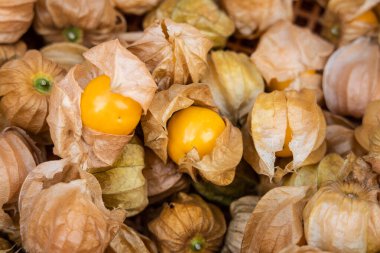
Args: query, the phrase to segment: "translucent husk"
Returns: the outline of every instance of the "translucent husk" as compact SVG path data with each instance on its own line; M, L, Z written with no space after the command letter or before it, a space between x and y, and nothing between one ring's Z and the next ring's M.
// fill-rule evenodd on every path
M83 90L92 79L100 75L105 74L111 78L111 91L131 98L139 103L143 109L145 114L157 87L144 63L140 61L137 57L121 46L118 40L112 40L101 44L88 50L84 55L86 61L79 65L75 65L62 80L53 87L50 103L49 114L47 121L50 127L50 131L54 146L54 153L63 158L69 158L73 161L84 164L84 169L91 168L99 168L113 165L116 160L120 155L124 147L130 140L134 133L127 135L115 135L98 132L82 125L80 106L80 101Z
M49 110L48 105L50 98L51 90L64 76L65 70L52 61L45 59L39 51L31 50L26 52L22 58L9 61L0 68L0 95L1 97L0 106L8 121L13 125L20 127L33 134L47 134L49 129L46 120L47 115ZM38 80L44 80L50 86L38 86Z
M222 2L227 12L231 18L234 22L236 27L241 34L245 36L249 36L253 34L258 34L264 31L272 25L281 20L285 20L292 21L293 17L292 0L268 0L264 1L258 0L236 0L232 1L228 0L223 0Z
M326 130L326 123L321 109L317 104L314 92L309 90L303 90L299 92L295 91L275 91L271 93L263 93L258 96L251 112L251 117L248 122L250 132L253 142L249 140L245 140L246 147L244 156L258 174L262 174L279 181L285 173L294 171L303 166L314 164L319 162L324 156L326 149L326 145L324 141ZM292 153L292 158L278 158L274 153L283 150L287 126L288 124L293 134L289 143L289 148Z
M230 120L234 124L244 122L258 94L264 91L264 81L256 67L245 54L239 54L232 51L212 51L208 61L209 65L209 70L202 80L205 83L210 87L215 103L222 114Z
M55 43L44 47L40 50L43 56L48 59L58 64L68 71L72 67L76 64L80 64L86 59L81 55L89 49L79 44L65 42Z
M125 146L120 157L116 161L112 168L108 168L104 171L94 171L93 174L96 177L100 184L102 189L102 196L105 206L110 209L119 208L126 210L127 217L135 215L142 211L148 204L148 191L146 181L142 173L144 166L144 149L140 141L134 136L131 141Z
M227 234L226 234L224 246L222 253L240 253L241 249L241 244L243 239L243 235L248 221L251 215L259 200L259 196L246 196L238 199L231 203L230 208L230 213L232 218L228 226Z
M177 85L175 84L168 89L157 93L154 98L146 116L143 117L141 122L144 134L144 144L148 147L166 164L168 160L168 154L167 150L168 142L168 132L166 126L169 119L175 112L189 107L193 105L204 107L217 111L213 101L211 93L207 85L203 84ZM221 135L217 138L215 146L211 153L200 158L197 150L193 149L187 153L185 157L179 161L179 171L188 173L196 182L197 173L207 180L218 185L227 185L231 183L235 175L235 170L242 157L243 149L242 138L240 130L232 125L228 119L224 118L226 126Z
M293 89L298 91L306 88L315 90L319 101L322 99L321 83L322 79L320 73L307 73L311 70L315 71L322 70L324 67L329 55L333 52L333 46L316 35L312 33L309 29L299 27L286 21L280 21L271 27L261 38L256 51L252 54L251 58L263 76L270 88L271 81L275 79L280 82L287 81L291 81L288 87L284 88L287 90Z
M168 19L156 20L152 25L146 28L142 37L129 46L128 49L142 60L147 66L160 89L167 89L173 84L179 84L198 83L207 70L207 54L212 46L212 42L207 39L199 30L187 24L182 24L176 23Z
M18 41L23 34L27 31L31 24L34 16L34 4L37 0L16 0L12 1L2 0L0 3L0 44L9 43L14 43Z
M362 37L349 44L338 49L329 59L326 65L323 78L323 88L326 104L330 111L336 114L345 116L362 117L367 106L372 100L380 99L380 77L378 73L380 72L380 55L379 44L371 42L371 38Z
M173 202L164 204L163 209L158 217L149 223L148 227L150 231L155 237L159 248L159 252L163 253L176 252L219 252L226 229L226 224L225 219L220 209L213 205L206 202L196 195L188 195L184 193L179 193L178 197Z
M111 0L115 6L123 12L125 13L132 14L140 15L150 10L157 5L162 0Z
M291 245L287 247L280 251L278 252L281 253L333 253L328 251L323 251L315 247L310 246L306 245L302 246L295 245Z
M369 103L367 107L366 106L364 116L362 122L362 123L359 127L355 128L355 137L362 147L368 151L370 150L372 136L376 133L376 129L380 127L380 100L376 100L374 101Z
M268 253L277 252L289 245L295 244L304 245L304 240L302 218L302 212L307 201L314 192L308 187L292 187L285 186L278 187L270 191L260 199L250 217L246 226L243 238L241 253L253 253L257 252L264 253Z
M38 34L42 35L47 42L63 42L63 41L79 43L89 47L116 38L117 34L126 30L126 22L123 16L118 12L114 8L109 0L98 0L90 4L85 0L68 0L64 1L56 0L42 0L37 2L35 10L36 12L36 18L34 22L34 28ZM80 9L80 15L77 14Z
M21 41L17 42L18 43L7 45L0 45L0 67L9 60L11 60L23 56L27 49L27 47L25 43Z
M81 169L77 164L73 164L67 159L52 161L41 164L30 173L26 179L21 190L19 201L20 215L20 227L23 246L27 252L103 252L114 237L118 231L125 217L124 211L115 209L111 211L105 208L101 196L101 188L95 177Z
M145 28L149 26L157 19L169 18L176 22L189 24L197 28L208 38L212 41L215 47L224 47L229 36L233 33L235 28L233 22L217 5L213 0L164 0L157 8L149 13L145 18L143 24Z

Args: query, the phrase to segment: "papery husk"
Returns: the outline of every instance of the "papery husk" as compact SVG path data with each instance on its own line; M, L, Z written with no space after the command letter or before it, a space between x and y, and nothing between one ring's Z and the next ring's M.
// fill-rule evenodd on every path
M0 253L11 253L15 252L13 250L14 246L13 248L12 246L6 239L0 238Z
M143 171L143 174L146 179L148 187L148 191L149 203L155 203L160 201L173 194L184 190L189 187L189 182L185 176L177 171L178 166L174 162L170 160L165 164L154 152L147 148L145 151L145 167Z
M9 122L13 125L20 127L33 134L46 134L49 130L46 122L46 118L49 110L48 105L50 98L50 93L44 94L37 91L34 86L34 75L40 75L45 77L50 80L50 85L54 87L64 76L65 70L52 61L45 59L39 51L31 50L26 52L22 58L9 61L0 68L0 97L1 95L0 107Z
M84 165L84 169L91 168L98 168L112 166L121 153L125 145L129 142L133 135L115 135L98 132L82 125L80 106L80 101L83 90L91 80L100 75L104 74L110 77L111 81L111 90L116 93L132 98L140 104L145 114L156 90L156 86L148 70L143 63L137 57L121 46L117 39L100 44L84 53L85 62L70 69L65 78L54 86L52 90L49 115L47 121L50 127L50 131L54 146L54 153L63 158L67 157L75 161Z
M223 215L219 208L211 204L206 203L203 199L196 195L188 195L184 193L179 193L178 197L173 202L164 204L163 209L158 217L149 223L148 227L150 231L155 237L159 248L159 252L163 253L174 252L219 252L226 229L226 223ZM191 241L197 237L201 237L204 242L201 246L201 250L191 250Z
M299 27L286 21L281 21L272 26L261 38L256 51L252 54L251 58L263 76L270 88L270 84L271 80L276 79L280 82L293 80L285 90L299 90L307 88L315 90L320 101L322 96L321 85L321 75L317 73L306 73L310 70L322 70L324 67L329 55L333 52L333 47L331 44L314 34L308 29Z
M17 42L17 43L9 45L0 45L0 67L9 60L15 59L20 57L23 56L27 49L27 47L25 43L22 41Z
M379 234L380 226L380 206L377 199L378 189L371 188L365 185L353 182L335 183L321 188L311 199L306 206L303 212L305 235L308 245L338 253L343 252L347 253L354 252L367 252L371 253L378 252L380 248Z
M225 8L227 12L234 22L237 29L242 35L247 36L254 34L258 34L277 22L281 20L285 20L292 21L293 17L293 13L292 0L269 0L265 1L257 0L236 0L232 1L226 0L222 0L222 3Z
M318 165L308 165L310 166L306 166L302 167L295 172L287 175L284 179L283 185L286 186L297 186L295 187L304 186L310 186L315 188L317 187L317 183Z
M377 173L380 174L380 129L378 126L371 136L369 152L368 155L367 155L363 158L372 165L372 169Z
M362 117L367 106L372 100L380 99L380 77L378 74L380 71L380 54L379 45L372 42L370 38L362 37L349 44L338 49L329 59L324 70L323 83L323 88L326 104L331 112L344 116L352 116L358 118Z
M259 196L246 196L238 199L231 203L230 208L230 213L232 218L228 226L227 234L226 234L224 247L221 253L240 253L244 232L248 221L254 209L259 201Z
M245 157L249 157L251 165L256 172L268 176L271 180L274 176L278 182L284 174L294 171L300 167L317 163L323 158L326 150L325 138L326 124L322 111L316 102L316 98L314 92L310 90L303 90L299 92L295 91L275 91L271 93L263 93L258 96L252 110L249 128L253 140L254 146L245 151ZM288 124L292 132L292 138L288 146L293 153L293 157L289 159L280 159L276 157L275 153L282 150L285 142L286 129ZM246 145L252 145L252 142L247 141ZM278 165L274 164L277 161L282 163Z
M260 199L249 219L244 234L241 253L255 253L253 252L267 253L278 252L287 246L293 244L304 245L304 240L302 218L302 212L305 205L312 192L311 187L290 187L285 186L278 187L270 191Z
M281 253L333 253L328 251L323 251L315 247L310 246L306 245L302 246L295 245L291 245L278 252Z
M89 49L79 44L64 42L60 43L54 43L50 45L43 47L40 51L44 57L58 64L68 71L72 67L77 64L81 63L86 59L81 55Z
M370 149L371 141L372 137L376 131L376 129L380 127L380 100L375 100L377 101L370 102L366 108L365 109L364 117L363 117L362 121L362 125L358 126L360 127L355 128L355 137L356 139L365 150L369 151Z
M371 189L375 189L379 188L380 184L380 179L377 173L373 169L371 165L365 161L365 157L358 157L352 153L347 156L342 167L340 177L346 181L352 182L350 181L356 182Z
M160 89L166 89L173 84L187 84L193 82L198 83L207 70L207 54L212 46L212 42L205 37L200 31L190 25L186 24L175 23L169 19L157 20L144 30L143 36L132 44L127 47L130 51L141 59L147 66Z
M169 18L176 22L189 24L199 29L206 37L212 41L215 47L224 47L229 36L233 34L235 28L233 22L217 5L213 0L164 0L157 8L149 13L145 18L143 24L144 28L146 28L152 24L157 19Z
M0 44L7 43L13 43L17 42L26 31L27 31L31 24L34 16L34 4L37 0L17 0L11 1L5 0L1 0L0 3Z
M41 164L32 171L26 179L21 190L19 201L20 215L20 226L23 246L27 252L103 252L118 231L125 217L124 211L115 209L111 211L105 208L101 196L101 188L95 177L81 169L77 164L73 164L67 159L52 161Z
M34 28L36 32L44 37L45 41L50 42L58 42L69 41L79 43L89 47L93 46L112 39L116 38L118 33L126 31L126 22L124 18L120 13L116 11L109 0L98 0L90 4L85 0L67 0L63 2L59 0L39 0L36 5L36 17L34 23ZM76 28L80 30L78 38L74 40L68 40L65 35L65 29ZM80 15L77 14L80 9Z
M125 13L139 15L143 14L158 5L161 0L111 0L115 6L123 12Z
M166 164L168 160L168 154L167 150L168 142L168 132L166 126L169 119L175 112L189 107L193 105L208 108L217 112L208 86L203 84L177 85L175 84L168 89L157 93L154 98L147 114L141 121L144 134L144 144L148 147ZM226 126L220 136L216 139L216 143L214 148L210 154L204 155L202 159L200 158L197 150L193 149L187 153L185 157L179 161L179 171L188 173L195 182L198 173L205 179L217 185L227 185L231 183L235 175L235 169L241 159L243 151L242 136L240 130L232 125L228 119L223 118Z
M326 110L323 110L323 112L327 125L339 125L343 126L347 128L353 129L357 127L358 126L357 122L354 122L345 117L335 114L332 113Z
M134 216L143 210L148 204L148 190L146 181L142 171L145 166L144 159L144 149L140 141L135 136L124 148L121 155L113 166L105 171L94 172L93 175L96 177L100 184L102 189L102 196L105 206L110 209L119 208L126 210L127 217Z
M209 70L202 80L205 83L210 87L215 103L223 116L227 117L233 124L242 123L246 118L258 94L264 91L265 85L263 79L255 66L245 54L237 53L230 51L212 51L208 61L209 65Z

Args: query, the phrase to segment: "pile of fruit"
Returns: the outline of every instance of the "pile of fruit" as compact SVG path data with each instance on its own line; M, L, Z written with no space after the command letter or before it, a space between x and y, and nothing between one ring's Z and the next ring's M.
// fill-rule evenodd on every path
M192 252L255 253L380 252L380 0L349 0L301 1L303 5L318 6L319 12L309 12L318 19L319 27L313 31L296 23L295 8L297 0L0 0L0 252L63 253L87 252L142 253ZM237 38L251 43L251 54L242 53L229 43Z

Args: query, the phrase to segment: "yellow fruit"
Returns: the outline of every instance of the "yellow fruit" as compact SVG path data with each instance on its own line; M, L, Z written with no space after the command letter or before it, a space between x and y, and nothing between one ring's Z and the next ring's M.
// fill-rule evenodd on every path
M289 148L289 144L292 138L292 132L288 124L287 126L284 145L283 148L283 150L276 152L276 156L278 157L282 157L284 158L288 157L292 157L292 152Z
M107 75L102 75L89 82L82 95L81 100L81 116L83 124L84 125L94 130L105 133L119 135L126 135L132 133L140 120L142 112L142 109L139 103L132 99L119 94L113 93L110 89L110 79Z
M351 22L361 22L373 25L377 25L378 23L377 17L376 16L374 12L370 10L369 10L365 12L352 20Z

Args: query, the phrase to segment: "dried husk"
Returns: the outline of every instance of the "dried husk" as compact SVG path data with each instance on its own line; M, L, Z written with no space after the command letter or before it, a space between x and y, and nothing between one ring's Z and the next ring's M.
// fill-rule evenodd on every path
M380 207L377 198L378 190L365 185L353 182L348 182L344 183L335 183L321 188L312 198L305 207L303 214L305 235L308 245L338 253L343 252L347 253L354 252L378 252L380 249L380 241L378 240L380 231Z
M294 187L285 186L278 187L270 191L260 199L250 217L246 226L243 239L241 253L256 253L254 252L267 253L278 252L287 246L293 244L304 245L304 240L302 218L302 212L305 205L312 192L309 187Z
M185 176L177 171L178 167L175 163L170 160L165 164L154 152L147 148L145 150L145 167L143 171L143 174L146 179L148 187L148 195L150 204L158 202L173 194L184 190L189 187L189 182Z
M315 247L310 246L306 245L302 246L295 245L291 245L278 252L281 253L333 253L328 251L323 251Z
M52 161L41 164L30 173L26 179L21 190L19 202L20 214L20 226L23 246L27 252L104 252L109 243L117 233L125 217L124 211L115 209L111 211L105 208L101 196L101 188L95 177L88 173L83 171L77 164L73 164L67 159Z
M236 0L232 1L226 0L222 0L222 3L226 10L229 15L234 22L237 29L242 35L247 36L254 34L258 34L264 31L272 25L281 20L285 20L292 21L293 15L292 0L269 0L265 1L257 0Z
M366 106L372 101L380 98L380 77L378 73L380 72L380 51L377 43L373 43L370 38L362 37L349 44L338 49L329 59L324 70L323 83L323 88L326 104L330 111L336 114L347 116L351 116L359 118L363 116Z
M2 45L0 45L0 67L9 60L11 60L23 56L27 49L27 47L25 43L21 41L17 42L18 43L7 45L8 44Z
M299 90L307 88L315 90L320 101L322 97L322 92L321 88L322 78L320 74L316 73L307 73L307 71L313 70L315 71L322 70L324 67L329 55L333 52L333 46L321 38L314 34L308 29L299 27L286 21L280 21L271 27L261 38L256 51L252 54L251 58L270 87L271 80L277 79L280 82L292 80L286 90L294 89Z
M39 92L35 85L35 79L41 77L48 81L53 88L63 77L66 71L55 63L45 59L39 51L33 50L29 50L22 58L9 61L0 68L0 97L1 95L0 107L7 119L11 124L22 128L33 134L40 134L47 133L49 129L46 120L49 109L50 91L44 92Z
M259 196L246 196L238 199L231 203L230 208L230 213L232 218L228 226L227 234L226 234L224 247L221 253L240 253L241 249L241 245L246 225L251 215L259 200Z
M325 140L326 123L321 109L317 104L314 92L309 90L303 90L299 92L295 91L275 91L271 93L263 93L258 96L252 110L249 126L254 145L244 151L247 160L258 174L262 174L268 176L271 180L274 176L278 180L288 172L294 171L302 166L318 163L323 157L326 150ZM288 124L292 132L292 137L288 147L292 151L293 157L289 159L285 159L277 158L275 153L282 150L284 145L287 126ZM246 146L253 145L247 139Z
M65 42L55 43L45 46L40 50L43 56L48 59L58 64L68 71L72 67L77 64L81 63L86 59L81 55L89 49L79 44Z
M0 0L0 44L7 43L14 43L18 41L23 34L27 31L31 24L34 16L34 4L37 0L16 0L12 1L6 0Z
M142 173L143 168L145 167L144 158L144 149L140 141L135 136L124 148L121 155L112 167L104 171L99 171L92 173L100 183L102 190L102 196L105 206L110 209L119 208L126 210L127 217L134 216L143 210L148 204L148 191L145 178Z
M217 5L213 0L164 0L157 8L149 13L145 18L143 24L144 28L148 27L157 19L169 18L176 22L189 24L199 29L206 37L212 41L215 47L224 47L229 36L233 33L235 28L233 22Z
M205 83L210 87L215 103L223 116L227 117L233 124L244 122L248 113L249 113L258 94L264 91L265 85L263 79L255 66L245 54L237 53L230 51L212 51L208 61L209 65L209 70L202 80Z
M14 252L12 248L13 248L11 244L6 239L0 238L0 253L12 253Z
M369 103L365 110L364 116L362 120L362 125L358 126L360 127L355 128L355 137L356 139L365 150L370 151L371 141L376 131L380 126L380 100L376 100L374 101Z
M198 83L207 70L207 54L212 46L212 42L205 37L200 31L190 25L186 24L175 23L169 19L157 20L150 26L145 29L142 37L126 48L141 59L147 66L160 89L166 89L173 84L187 84L193 82Z
M219 208L211 204L206 203L203 199L196 195L188 195L184 193L179 193L178 197L173 202L164 204L163 209L158 217L149 223L148 227L150 231L155 236L159 248L159 252L163 253L176 252L219 252L226 229L226 223L223 215Z
M132 14L140 15L150 10L157 5L158 5L161 0L111 0L115 6L123 12L125 13Z
M368 155L367 155L363 158L372 165L372 169L377 173L380 174L380 129L378 126L371 136L369 152Z
M108 75L111 79L111 91L131 98L138 102L146 113L148 107L157 88L148 70L140 60L121 45L118 40L113 40L101 44L88 50L84 55L86 61L79 65L75 65L62 80L53 87L50 103L49 114L47 121L50 127L50 131L54 146L54 153L63 158L67 157L76 162L83 164L85 169L90 168L98 168L112 166L121 153L124 147L132 137L133 133L129 135L115 135L98 132L88 128L82 125L80 106L81 94L83 90L92 79L102 74Z
M59 0L39 0L36 5L36 17L34 23L34 28L36 32L44 37L45 41L50 42L63 42L63 41L79 43L89 47L93 46L117 37L117 34L126 31L126 22L124 18L120 13L116 11L109 0L98 0L90 4L85 0L67 0L63 2ZM80 9L80 15L77 14Z
M156 94L149 108L147 115L143 117L141 121L144 134L144 144L148 147L166 164L168 160L168 151L167 153L168 139L167 122L175 112L189 107L193 105L208 108L217 112L208 86L203 84L177 85L175 84L167 90L161 91ZM206 155L201 159L198 152L195 148L188 152L184 158L179 161L179 171L187 173L196 181L196 176L198 173L205 179L217 185L227 185L231 183L235 175L235 169L241 159L243 151L242 136L240 130L232 125L228 119L223 118L226 125L225 129L217 139L215 146L211 153Z

